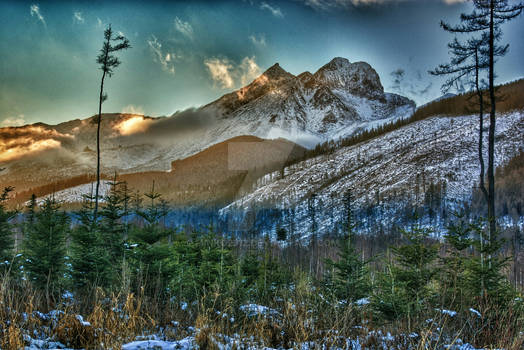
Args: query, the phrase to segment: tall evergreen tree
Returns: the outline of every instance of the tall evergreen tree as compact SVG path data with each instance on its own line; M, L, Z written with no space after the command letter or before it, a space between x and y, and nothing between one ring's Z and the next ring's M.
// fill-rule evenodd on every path
M65 269L66 245L66 237L69 230L70 220L68 215L64 212L60 210L60 206L54 198L46 198L40 208L35 214L35 220L33 225L29 229L24 244L24 250L26 258L24 265L29 280L34 287L45 292L47 303L49 307L53 299L58 293L63 282Z
M107 99L107 95L104 91L104 83L106 76L111 77L114 73L114 69L122 63L115 54L117 52L131 47L129 40L120 34L115 35L110 24L104 32L104 43L99 55L97 57L97 62L103 72L101 80L99 96L99 108L97 122L97 179L96 183L94 217L97 218L99 197L100 177L100 134L102 111L102 103Z
M489 231L490 240L495 238L496 232L495 191L495 181L494 177L495 157L494 151L495 145L496 113L496 107L497 99L495 91L495 68L496 58L505 55L509 47L509 44L503 45L498 44L502 38L502 24L519 16L524 8L524 4L521 3L509 5L509 0L473 0L474 10L471 14L461 14L462 25L453 26L442 22L441 25L447 31L457 33L468 33L481 32L487 48L488 80L488 85L490 104L490 122L488 134L488 165L487 169L488 191L488 209Z
M482 38L471 38L464 42L460 42L456 37L452 42L448 44L452 58L450 63L441 65L430 73L434 75L451 75L442 86L443 91L447 91L455 84L461 81L472 87L478 100L479 126L478 149L478 153L480 168L479 181L480 179L480 189L484 196L487 203L488 200L488 192L484 184L485 168L483 149L484 113L484 85L481 72L489 67L488 61L486 58L487 47L485 33ZM448 30L449 26L443 25L444 29Z

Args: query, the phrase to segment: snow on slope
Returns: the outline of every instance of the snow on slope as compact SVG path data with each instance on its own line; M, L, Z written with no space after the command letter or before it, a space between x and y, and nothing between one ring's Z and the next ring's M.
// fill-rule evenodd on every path
M53 198L59 203L63 202L67 203L82 202L84 194L85 196L90 194L94 196L96 185L96 181L91 183L83 184L55 192L55 193L42 197L37 200L37 203L41 204L47 198ZM104 197L109 194L111 187L111 181L102 180L100 183L99 196ZM102 197L99 201L104 202Z
M434 117L408 125L384 135L354 146L342 148L332 154L324 155L304 161L286 168L284 172L285 177L281 178L276 174L270 174L259 181L260 185L256 190L222 209L222 215L237 209L246 211L253 207L271 204L281 208L296 207L296 223L304 227L297 227L297 231L308 232L311 224L307 215L308 199L315 192L320 229L328 229L335 225L343 210L342 197L347 190L351 190L353 205L357 206L374 202L377 192L384 201L400 193L407 193L414 203L417 199L414 195L417 186L422 194L422 178L426 184L426 188L431 183L445 182L447 186L447 200L459 202L469 197L472 189L479 176L477 149L478 145L478 116L462 116L460 117ZM524 122L524 112L520 111L498 116L496 130L496 166L506 162L523 148ZM487 136L484 145L487 150ZM417 200L422 201L423 194Z

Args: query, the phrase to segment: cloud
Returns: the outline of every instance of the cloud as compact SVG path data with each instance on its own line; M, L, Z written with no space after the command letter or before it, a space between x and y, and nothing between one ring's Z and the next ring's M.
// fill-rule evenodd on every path
M113 129L119 132L120 135L130 135L144 132L149 129L150 125L153 123L153 119L142 116L133 116L126 119L113 126Z
M46 26L46 22L44 17L43 16L40 11L40 8L38 4L32 4L30 7L30 13L32 17L36 17L39 21L41 21L44 26Z
M253 34L248 37L251 42L256 46L266 46L266 39L264 34L259 34L258 36L255 34Z
M212 80L222 88L230 89L239 86L237 85L243 86L249 83L261 74L261 71L254 57L247 57L243 58L239 65L235 65L233 62L226 58L216 58L206 59L204 62L208 70Z
M403 82L405 75L405 70L401 68L399 68L389 74L393 77L393 82L392 89L398 91L396 92L401 92L402 90L401 85Z
M305 5L317 10L323 10L325 11L340 8L348 8L352 6L358 6L375 5L405 2L409 1L414 2L418 0L298 0L303 2ZM469 0L433 0L436 1L442 2L449 5L453 4L462 3Z
M25 124L26 124L26 122L23 114L20 114L20 115L13 117L9 117L5 118L1 123L0 121L0 127L10 127L21 126Z
M393 84L389 87L399 94L408 95L408 97L417 97L422 96L428 94L433 86L433 83L425 81L420 70L410 72L406 72L403 68L399 68L390 73L393 80Z
M422 89L421 88L418 92L418 95L426 95L429 91L433 85L433 84L431 81L427 86Z
M260 9L264 10L268 10L272 15L276 17L283 18L284 16L280 8L276 6L272 6L269 4L265 2L262 2L260 8Z
M205 59L204 63L208 69L211 76L214 82L219 84L223 88L231 88L234 86L234 82L230 72L233 68L228 59L211 58L213 59Z
M185 22L176 16L174 21L175 29L185 36L192 40L193 40L193 28L189 22Z
M101 19L97 17L97 28L101 28L103 25L103 23Z
M180 136L191 133L198 130L208 130L210 125L216 123L218 115L214 109L203 110L191 108L183 111L177 112L170 117L157 119L157 121L149 127L148 132L160 138L167 137L169 141L175 136Z
M175 69L174 62L177 57L175 53L167 52L162 51L162 45L153 34L150 39L146 40L150 49L154 56L154 61L160 63L163 70L171 74L175 75Z
M26 155L51 149L59 148L64 143L71 142L74 137L68 134L63 134L55 130L46 128L42 126L29 125L21 127L8 127L0 129L0 161L8 161L20 158Z
M170 117L156 118L149 118L141 116L133 116L113 126L113 129L119 133L113 136L120 137L123 144L130 140L134 143L145 143L159 145L159 146L172 145L175 139L178 142L190 141L198 135L202 133L206 133L212 125L216 124L219 119L219 113L213 108L208 108L204 110L191 108L187 110L177 112Z
M75 11L73 14L73 21L76 23L84 23L85 21L85 19L83 17L82 12L78 11Z
M256 78L262 73L260 68L255 61L255 57L245 57L242 61L239 67L240 79L241 86L245 86Z

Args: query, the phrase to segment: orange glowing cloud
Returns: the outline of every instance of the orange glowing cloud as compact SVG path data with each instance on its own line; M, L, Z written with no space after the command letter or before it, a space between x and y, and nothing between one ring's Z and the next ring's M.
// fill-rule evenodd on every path
M129 118L114 125L113 129L119 132L120 135L129 135L146 131L150 126L153 122L153 120L142 116L133 116Z
M59 148L62 144L63 141L72 139L74 137L68 134L64 134L52 129L47 129L41 126L30 126L0 128L0 162L3 162L17 159L26 155L51 149Z
M53 139L46 140L42 140L34 142L27 146L17 146L9 148L6 150L1 149L2 147L0 146L0 162L13 160L32 153L39 152L45 150L54 148L58 148L61 146L61 142Z

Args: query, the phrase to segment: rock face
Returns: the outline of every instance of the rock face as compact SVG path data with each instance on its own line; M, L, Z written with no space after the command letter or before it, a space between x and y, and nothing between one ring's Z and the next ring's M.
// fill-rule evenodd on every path
M380 101L385 102L384 90L379 77L375 70L368 64L364 62L358 62L351 64L347 59L343 58L337 57L319 69L313 77L315 84L327 86L332 89L339 89L354 95Z
M377 72L368 64L364 62L350 63L347 59L336 57L313 74L305 72L295 76L285 71L278 63L272 66L250 84L207 105L203 109L217 109L224 119L235 120L234 126L250 123L251 133L261 137L270 137L276 135L287 137L301 143L301 139L292 137L303 135L308 140L322 141L350 135L359 130L374 126L381 122L386 122L409 116L415 108L414 102L404 97L395 94L385 93Z

